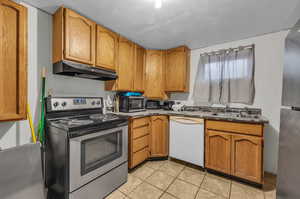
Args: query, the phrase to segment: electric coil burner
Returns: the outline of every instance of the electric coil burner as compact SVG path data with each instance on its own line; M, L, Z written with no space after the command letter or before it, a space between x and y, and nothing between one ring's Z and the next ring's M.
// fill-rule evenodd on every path
M98 199L103 198L127 181L128 167L128 118L123 116L119 116L112 114L103 114L103 102L102 98L89 98L85 97L73 98L57 98L49 97L46 101L47 112L46 117L47 126L46 137L46 161L45 168L46 184L48 188L48 198L53 199L80 199L84 198L91 199Z

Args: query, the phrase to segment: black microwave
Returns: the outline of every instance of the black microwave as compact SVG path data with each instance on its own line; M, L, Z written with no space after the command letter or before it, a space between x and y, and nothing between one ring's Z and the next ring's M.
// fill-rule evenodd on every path
M140 96L120 96L119 99L119 111L121 112L125 112L129 113L130 112L134 112L145 111L145 98Z

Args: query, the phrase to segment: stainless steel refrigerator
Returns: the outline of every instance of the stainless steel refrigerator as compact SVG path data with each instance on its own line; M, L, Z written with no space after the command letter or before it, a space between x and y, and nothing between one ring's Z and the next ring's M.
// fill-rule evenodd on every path
M279 143L278 177L277 178L277 199L300 199L300 20L296 25L289 33L285 42L285 56L283 78L283 86L282 101Z

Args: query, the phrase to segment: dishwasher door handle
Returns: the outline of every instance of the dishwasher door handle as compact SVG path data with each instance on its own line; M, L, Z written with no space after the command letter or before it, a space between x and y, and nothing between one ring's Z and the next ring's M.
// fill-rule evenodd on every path
M171 116L170 119L172 121L184 124L203 124L204 122L204 120L200 118L184 117Z

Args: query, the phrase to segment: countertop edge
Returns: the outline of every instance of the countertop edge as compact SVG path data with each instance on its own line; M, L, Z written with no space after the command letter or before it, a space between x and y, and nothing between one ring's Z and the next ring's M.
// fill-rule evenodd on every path
M262 118L260 119L255 119L247 118L241 119L229 117L228 118L224 117L209 115L196 115L195 112L191 112L191 114L184 112L185 113L179 112L174 112L158 110L157 112L153 111L149 112L145 112L125 113L120 113L122 112L114 113L114 114L127 116L132 119L134 119L151 116L160 115L177 116L181 116L199 118L213 120L220 121L237 122L242 123L261 124L267 124L270 122L262 116Z

